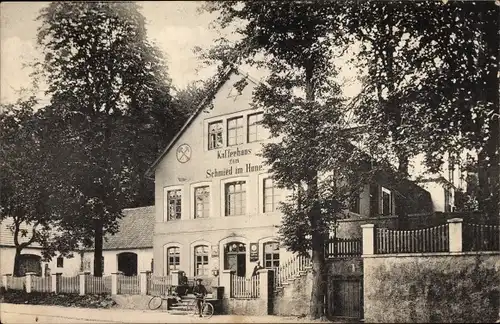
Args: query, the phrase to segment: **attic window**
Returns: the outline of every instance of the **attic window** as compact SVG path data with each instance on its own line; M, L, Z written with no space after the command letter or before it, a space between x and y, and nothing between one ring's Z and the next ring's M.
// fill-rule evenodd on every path
M209 143L208 148L209 150L214 149L221 148L223 145L223 129L224 129L222 121L216 121L218 122L209 123L208 128L208 139Z

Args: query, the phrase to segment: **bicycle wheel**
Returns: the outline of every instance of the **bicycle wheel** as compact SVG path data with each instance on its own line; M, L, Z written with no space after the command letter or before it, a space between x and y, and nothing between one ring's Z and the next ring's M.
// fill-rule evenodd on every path
M214 308L212 304L210 303L204 303L202 307L203 307L202 312L202 316L207 318L211 318L214 313Z
M148 304L148 306L150 310L155 310L161 307L163 302L163 299L159 296L153 296L150 300Z

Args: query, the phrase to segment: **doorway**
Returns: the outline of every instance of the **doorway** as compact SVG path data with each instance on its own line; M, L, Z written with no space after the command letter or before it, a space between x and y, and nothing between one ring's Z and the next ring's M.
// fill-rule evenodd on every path
M128 252L124 252L117 255L118 259L118 271L122 271L125 276L136 276L137 274L137 255L136 253Z
M227 270L233 270L237 276L244 277L246 276L246 244L239 242L231 242L225 245L225 264L224 268Z

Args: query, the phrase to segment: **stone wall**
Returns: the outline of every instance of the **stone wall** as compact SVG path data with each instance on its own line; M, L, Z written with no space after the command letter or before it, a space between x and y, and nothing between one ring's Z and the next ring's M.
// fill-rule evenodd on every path
M364 317L366 322L405 323L453 322L486 323L494 322L498 319L500 301L499 297L500 273L500 252L490 253L484 252L479 254L463 253L451 254L447 253L437 254L364 256Z
M273 294L273 305L272 314L282 316L299 316L309 314L311 293L312 291L312 272L308 271L285 286Z
M224 314L237 315L257 316L261 316L268 315L267 303L265 299L260 298L256 299L239 299L233 298L229 299L225 297L222 302L223 312Z

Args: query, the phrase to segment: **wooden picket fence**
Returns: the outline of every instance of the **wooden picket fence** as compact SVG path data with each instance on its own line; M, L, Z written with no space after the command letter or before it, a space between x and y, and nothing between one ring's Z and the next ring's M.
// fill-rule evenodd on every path
M163 296L169 294L172 286L172 277L171 275L163 276L156 276L149 273L147 277L147 288L148 294L159 296Z
M7 285L8 289L13 290L25 290L25 287L26 277L20 277L8 276L7 279Z
M32 279L32 285L31 289L32 291L43 292L51 292L52 290L52 279L50 276L44 277L33 276Z
M500 251L500 225L485 225L469 223L462 223L462 247L463 251Z
M418 253L441 252L449 252L449 228L447 224L422 229L408 230L391 230L384 228L375 228L375 254L381 254L404 253Z
M293 277L297 275L301 272L305 271L312 266L310 256L295 255L291 257L291 258L284 262L278 267L273 269L274 271L274 288L282 287L284 282L286 282Z
M80 291L80 277L79 275L71 277L67 277L61 276L60 281L59 291L63 293L73 293L78 294Z
M325 249L325 253L327 258L337 258L354 257L361 256L362 252L362 238L330 238L327 242Z
M85 292L88 294L110 294L111 292L111 280L112 282L111 276L107 276L97 277L89 275L87 275L85 279Z
M231 273L231 298L258 298L260 295L260 275L258 274L249 278L241 277Z
M130 276L118 275L118 279L117 292L118 294L122 294L139 295L140 293L140 281L139 276Z

